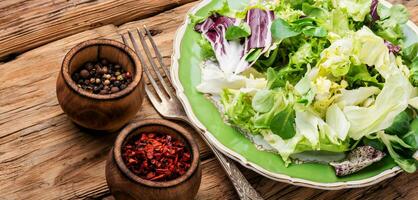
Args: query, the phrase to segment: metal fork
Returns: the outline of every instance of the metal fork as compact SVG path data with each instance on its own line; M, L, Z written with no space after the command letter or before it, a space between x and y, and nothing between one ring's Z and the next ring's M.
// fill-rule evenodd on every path
M128 35L136 53L138 56L143 67L143 69L151 84L151 86L145 84L145 90L149 99L161 116L169 119L182 121L187 123L195 129L200 134L202 138L214 153L220 162L225 171L232 182L241 200L261 200L263 199L247 180L239 170L233 161L222 154L208 141L203 131L189 120L185 111L181 103L177 97L175 91L171 85L172 85L167 67L163 63L162 57L153 39L149 30L144 25L145 36L138 28L136 31L151 67L146 63L144 57L140 51L138 44L132 31L128 31ZM151 52L146 41L145 37L147 37L154 51L156 57L168 80L166 81L160 71L157 64L152 57ZM123 35L121 35L124 43L128 44L127 38ZM151 68L157 77L157 79L154 78L151 73ZM155 93L150 90L154 89Z

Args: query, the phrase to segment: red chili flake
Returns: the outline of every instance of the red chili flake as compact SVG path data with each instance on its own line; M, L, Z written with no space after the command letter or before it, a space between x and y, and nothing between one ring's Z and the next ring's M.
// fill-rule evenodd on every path
M122 156L125 163L130 170L141 178L154 181L167 181L172 180L186 173L191 165L191 154L189 150L185 145L183 141L179 140L168 135L156 133L141 133L141 134L130 139L122 148Z

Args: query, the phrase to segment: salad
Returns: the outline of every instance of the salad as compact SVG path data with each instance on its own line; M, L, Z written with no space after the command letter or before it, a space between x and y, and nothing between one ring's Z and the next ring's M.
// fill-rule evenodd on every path
M241 131L260 149L277 153L281 156L286 165L303 162L320 162L329 164L335 168L336 175L343 176L356 172L389 155L404 171L411 173L416 171L418 156L418 43L406 44L402 26L407 23L409 15L405 7L401 5L395 5L390 8L385 7L377 0L281 0L279 1L257 1L240 10L234 10L228 5L227 1L204 17L191 15L191 23L202 38L198 41L204 61L201 66L201 82L197 87L198 91L207 95L223 114L225 121Z

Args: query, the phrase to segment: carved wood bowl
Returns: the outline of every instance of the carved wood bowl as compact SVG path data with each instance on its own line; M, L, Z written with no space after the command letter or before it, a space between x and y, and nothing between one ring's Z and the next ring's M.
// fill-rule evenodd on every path
M118 130L130 121L136 114L140 108L144 97L144 81L142 75L142 67L138 58L134 51L127 46L119 42L105 39L99 39L95 40L89 40L79 44L70 50L64 58L57 82L56 89L57 97L60 105L63 110L69 117L73 121L77 124L88 129L110 132ZM77 85L71 78L72 74L88 62L94 62L103 58L107 59L109 62L121 65L126 70L131 72L133 76L132 82L124 89L116 93L103 95L90 93L81 88L77 87Z
M116 139L114 147L109 154L106 165L106 178L108 186L112 194L116 199L127 200L186 200L193 199L197 193L201 182L201 168L198 148L196 143L193 139L191 134L184 128L172 122L161 119L148 119L129 125L124 128ZM164 134L168 134L174 138L181 140L185 143L187 148L191 151L192 162L190 167L185 174L175 179L163 182L159 182L142 179L129 170L125 164L122 157L122 148L129 139L144 132L151 132Z

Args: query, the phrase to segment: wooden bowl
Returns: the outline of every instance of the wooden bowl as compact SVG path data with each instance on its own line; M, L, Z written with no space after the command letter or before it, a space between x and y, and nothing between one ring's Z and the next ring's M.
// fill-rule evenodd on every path
M148 119L128 126L121 131L115 142L114 147L109 154L106 165L106 177L107 183L112 194L116 199L127 200L186 200L193 199L197 193L201 182L201 171L199 153L197 145L189 132L182 127L169 121L160 119ZM184 141L187 147L190 149L192 158L191 166L185 174L175 179L164 182L156 182L143 179L131 172L126 166L122 158L122 147L130 138L144 132L154 132L171 135L171 136Z
M57 97L60 105L69 118L77 124L88 129L111 132L118 130L126 124L134 117L140 108L144 97L144 81L142 75L142 67L138 58L134 51L127 46L119 42L105 39L99 39L95 40L89 40L79 44L70 50L64 58L57 82L56 89ZM119 64L127 70L132 72L133 78L132 82L124 89L116 93L103 95L90 93L78 87L76 83L72 80L71 75L87 62L94 62L103 58L107 59L109 62Z

